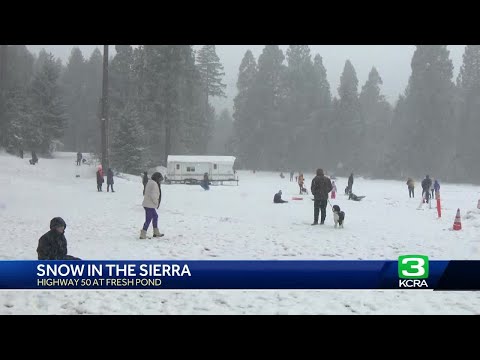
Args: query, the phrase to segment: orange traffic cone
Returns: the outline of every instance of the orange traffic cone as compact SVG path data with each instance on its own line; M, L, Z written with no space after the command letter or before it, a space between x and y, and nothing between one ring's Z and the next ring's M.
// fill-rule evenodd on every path
M455 219L453 227L453 230L461 230L462 228L460 214L460 209L457 209L457 213Z

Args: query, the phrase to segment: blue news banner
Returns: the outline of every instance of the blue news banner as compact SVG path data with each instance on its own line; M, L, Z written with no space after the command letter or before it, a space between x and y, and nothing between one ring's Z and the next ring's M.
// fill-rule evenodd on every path
M62 289L190 289L415 289L438 290L480 290L480 261L429 261L427 256L419 255L405 255L396 260L380 261L343 261L339 260L315 261L256 261L228 261L224 260L210 261L195 260L189 261L0 261L0 289L41 289L45 290Z

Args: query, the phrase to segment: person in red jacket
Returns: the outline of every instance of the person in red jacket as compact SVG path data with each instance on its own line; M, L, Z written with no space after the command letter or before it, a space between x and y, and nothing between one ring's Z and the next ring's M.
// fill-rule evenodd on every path
M103 170L101 165L99 165L96 173L97 183L97 191L100 192L102 191L102 186L104 182Z

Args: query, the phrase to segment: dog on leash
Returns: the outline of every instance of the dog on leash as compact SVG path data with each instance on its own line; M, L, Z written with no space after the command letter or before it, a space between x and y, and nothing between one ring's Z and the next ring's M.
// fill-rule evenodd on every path
M334 205L332 208L333 214L334 214L334 218L335 228L340 227L338 228L343 228L344 226L345 213L343 210L342 212L340 208L338 205Z

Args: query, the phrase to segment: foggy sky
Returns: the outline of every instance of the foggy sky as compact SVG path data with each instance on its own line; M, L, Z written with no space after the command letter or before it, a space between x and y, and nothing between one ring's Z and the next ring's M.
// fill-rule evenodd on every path
M341 74L346 60L350 60L355 68L359 82L359 92L367 79L371 68L375 66L383 80L382 92L389 101L393 104L401 93L405 90L411 71L410 63L415 49L415 45L310 45L312 57L320 53L327 71L327 75L331 88L332 94L336 96ZM245 52L250 49L257 60L265 45L216 45L217 53L224 67L227 99L213 99L212 103L216 106L218 111L226 107L231 110L233 105L233 98L236 94L236 84L239 66ZM74 46L78 46L81 50L85 57L89 57L96 46L103 52L103 45L27 45L30 51L36 53L43 48L61 58L65 64L68 60L69 54ZM454 80L455 82L461 64L465 45L449 45L450 54L454 67ZM115 54L114 46L110 46L110 55ZM289 45L281 45L282 50L286 50Z

